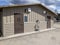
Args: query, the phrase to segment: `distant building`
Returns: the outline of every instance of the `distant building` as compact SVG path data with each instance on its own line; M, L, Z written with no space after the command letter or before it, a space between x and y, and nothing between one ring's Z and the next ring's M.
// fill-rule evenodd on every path
M60 22L60 15L59 12L57 18L56 16L56 21L59 22Z
M48 9L48 8L41 4L25 4L23 5L13 5L0 7L0 35L3 36L7 36L16 34L21 33L30 32L35 31L35 28L34 27L36 23L36 20L39 20L40 23L38 24L39 26L39 30L42 29L52 28L53 27L54 19L54 18L57 14L54 12Z

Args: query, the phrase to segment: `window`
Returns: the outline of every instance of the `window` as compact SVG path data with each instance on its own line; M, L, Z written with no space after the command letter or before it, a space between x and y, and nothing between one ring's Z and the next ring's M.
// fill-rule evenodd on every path
M24 22L27 22L28 21L28 17L26 16L24 16Z

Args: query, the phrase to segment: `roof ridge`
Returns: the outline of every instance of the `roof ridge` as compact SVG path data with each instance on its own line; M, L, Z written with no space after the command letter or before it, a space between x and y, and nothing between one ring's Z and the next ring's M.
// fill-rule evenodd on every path
M4 6L0 6L0 8L9 7L20 6L32 5L41 5L53 13L57 15L58 14L47 7L47 6L42 3L35 3L31 4L18 4L10 5Z

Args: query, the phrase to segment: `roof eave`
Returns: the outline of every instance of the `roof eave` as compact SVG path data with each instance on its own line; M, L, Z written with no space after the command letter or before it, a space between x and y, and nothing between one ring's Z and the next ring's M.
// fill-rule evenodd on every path
M16 5L18 4L14 5L4 6L0 6L0 8L12 7L20 6L24 6L35 5L40 5L47 9L48 10L56 15L59 15L57 13L51 10L44 5L40 3L36 3L34 4L26 4Z

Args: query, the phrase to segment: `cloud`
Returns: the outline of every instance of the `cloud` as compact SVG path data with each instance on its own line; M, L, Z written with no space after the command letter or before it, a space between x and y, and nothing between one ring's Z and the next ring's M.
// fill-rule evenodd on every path
M10 5L19 4L23 4L36 3L41 3L47 6L49 9L53 10L57 9L56 10L60 11L60 0L0 0L0 5Z
M60 13L60 9L57 9L57 12Z
M27 2L34 3L40 3L40 1L38 0L26 0Z
M60 1L56 1L56 6L60 6Z
M50 7L48 8L54 11L55 9L56 11L56 6L54 5L50 5L46 7Z
M11 4L9 0L0 0L0 6L11 5L12 5L12 2Z
M43 2L47 5L50 5L55 4L55 0L45 0L45 2Z
M56 1L60 1L60 0L56 0Z
M40 1L38 0L11 0L11 3L16 4L23 4L34 3L40 3Z
M54 4L55 0L48 0L49 2L53 2Z

